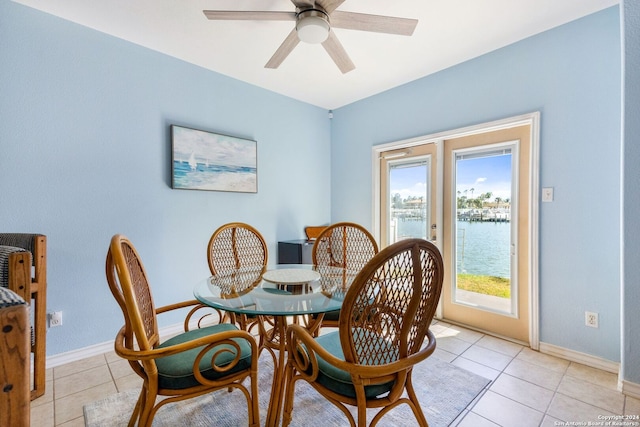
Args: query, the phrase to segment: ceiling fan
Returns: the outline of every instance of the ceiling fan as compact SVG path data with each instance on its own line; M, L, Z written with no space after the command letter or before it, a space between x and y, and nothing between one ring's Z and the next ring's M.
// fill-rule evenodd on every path
M256 20L279 21L295 21L296 25L264 67L277 69L300 41L311 43L321 43L324 48L343 74L353 70L355 66L331 28L337 28L411 36L419 20L341 11L335 10L346 0L290 0L296 8L295 12L263 11L238 11L204 10L205 16L211 20Z

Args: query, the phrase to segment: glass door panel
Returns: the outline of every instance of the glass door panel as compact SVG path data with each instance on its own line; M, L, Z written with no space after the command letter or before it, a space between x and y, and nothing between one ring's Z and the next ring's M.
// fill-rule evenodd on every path
M435 229L436 203L434 202L436 169L435 164L435 158L436 148L434 143L405 150L385 152L381 156L381 168L384 178L381 184L381 223L380 246L384 247L403 239L414 237L431 240L435 240Z
M454 300L458 303L503 313L514 315L518 305L513 302L517 292L516 282L513 278L512 253L512 226L510 206L513 199L512 190L514 179L513 151L516 147L512 144L501 148L464 150L456 153L455 158L454 175L456 195L454 257L456 275L455 277Z
M399 163L391 164L389 169L390 197L389 215L390 223L389 244L408 238L414 237L427 239L427 226L430 222L429 207L429 192L425 184L430 170L430 157L420 161L412 161L408 163Z

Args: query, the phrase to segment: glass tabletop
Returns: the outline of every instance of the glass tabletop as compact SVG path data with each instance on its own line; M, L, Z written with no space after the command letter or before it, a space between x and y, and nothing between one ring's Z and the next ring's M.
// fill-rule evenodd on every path
M296 315L322 313L340 309L347 290L357 273L337 267L290 264L269 267L265 273L261 274L261 267L239 269L229 274L211 276L197 283L194 289L194 296L202 303L209 306L236 313L260 315Z

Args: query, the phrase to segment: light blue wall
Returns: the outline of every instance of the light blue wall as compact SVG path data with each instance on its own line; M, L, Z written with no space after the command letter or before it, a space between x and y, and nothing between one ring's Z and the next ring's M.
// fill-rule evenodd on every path
M573 22L419 80L336 110L332 122L332 221L350 220L372 226L371 146L537 111L541 112L540 186L555 188L555 201L540 205L540 341L616 361L620 360L620 247L619 231L620 197L620 29L618 8L614 7ZM584 314L586 310L600 313L600 327L596 329L584 327Z
M622 376L624 380L640 384L640 255L640 198L638 190L640 186L640 113L640 2L624 0L622 9L623 35L624 39L623 61L624 65L623 96L623 144L622 148L623 162L623 212L622 235L625 236L623 246L623 288L622 299L624 318L622 328Z
M0 0L0 228L4 232L38 232L48 235L48 310L63 310L63 326L48 330L47 351L48 356L112 340L124 321L108 289L104 273L104 259L111 235L121 232L130 237L146 263L157 306L192 297L192 285L207 274L206 249L210 235L218 226L230 221L245 221L260 229L269 245L271 261L277 262L276 241L303 238L303 226L330 222L330 124L326 111L217 74L158 53L5 0ZM170 148L169 125L174 123L257 140L258 152L258 194L174 190L170 188ZM162 324L176 323L175 318Z

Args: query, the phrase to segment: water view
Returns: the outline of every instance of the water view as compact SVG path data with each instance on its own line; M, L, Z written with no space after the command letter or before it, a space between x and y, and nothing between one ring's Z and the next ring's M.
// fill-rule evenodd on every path
M510 278L510 230L511 224L507 222L469 221L457 221L457 273L491 276L506 278ZM397 235L399 239L410 236L427 238L427 227L426 222L413 220L397 220Z

